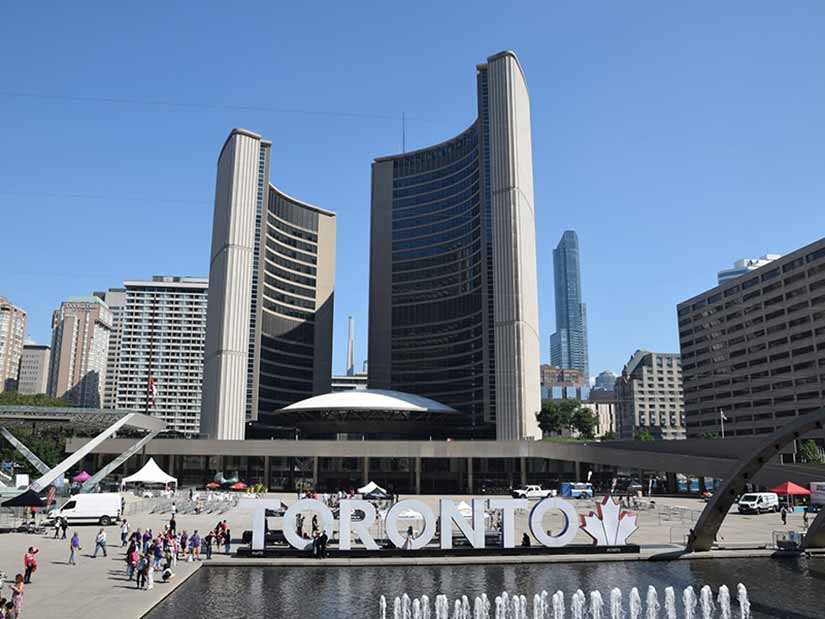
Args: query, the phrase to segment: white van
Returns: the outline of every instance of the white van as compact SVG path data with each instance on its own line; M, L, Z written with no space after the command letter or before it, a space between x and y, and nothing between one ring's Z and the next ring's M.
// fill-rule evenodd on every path
M780 508L778 494L769 492L761 492L759 493L748 493L741 496L738 501L738 512L744 514L749 513L778 512Z
M107 526L120 519L121 499L119 493L93 493L91 494L78 494L73 496L59 509L55 510L49 515L49 519L64 518L70 523L87 522L96 522L103 526Z

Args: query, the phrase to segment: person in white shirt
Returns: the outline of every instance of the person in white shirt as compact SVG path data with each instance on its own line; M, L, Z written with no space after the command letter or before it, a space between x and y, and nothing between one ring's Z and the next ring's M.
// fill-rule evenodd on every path
M102 527L96 537L95 544L95 550L93 555L93 559L97 557L98 550L102 550L104 557L107 557L107 550L106 546L107 536L105 531Z
M121 535L122 547L125 547L127 543L129 531L129 526L127 520L124 519L121 526Z

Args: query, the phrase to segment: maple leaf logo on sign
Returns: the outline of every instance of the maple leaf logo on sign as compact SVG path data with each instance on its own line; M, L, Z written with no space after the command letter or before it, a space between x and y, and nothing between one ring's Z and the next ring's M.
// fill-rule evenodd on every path
M581 515L581 529L594 540L594 545L606 546L623 545L627 543L627 539L637 530L637 516L628 511L622 510L619 501L610 496L605 496L601 503L596 503L596 513L591 512L587 515Z

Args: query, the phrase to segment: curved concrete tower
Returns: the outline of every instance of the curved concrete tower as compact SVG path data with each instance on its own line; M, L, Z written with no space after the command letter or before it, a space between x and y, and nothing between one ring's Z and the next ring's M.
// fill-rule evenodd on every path
M207 438L233 440L244 439L246 421L256 420L267 423L269 414L287 405L330 390L331 374L334 263L335 259L335 214L290 197L269 183L270 143L248 130L234 129L227 138L218 160L211 257L200 434Z
M372 186L369 343L369 387L391 389L431 397L467 414L467 434L505 439L540 438L535 415L540 409L538 316L529 97L522 69L514 52L507 51L494 55L477 68L478 118L460 135L431 147L374 160Z

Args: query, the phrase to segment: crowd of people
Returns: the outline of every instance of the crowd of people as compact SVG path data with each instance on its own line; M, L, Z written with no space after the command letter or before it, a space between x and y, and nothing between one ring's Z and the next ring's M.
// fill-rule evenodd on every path
M232 550L232 535L227 520L221 520L203 536L199 530L179 530L176 522L177 510L172 508L170 520L157 533L150 529L132 528L128 520L123 519L120 524L120 534L121 548L125 550L126 575L129 581L134 581L138 589L151 590L154 586L156 577L165 582L174 577L174 570L178 560L191 562L212 558L213 552L222 552L229 556ZM23 556L23 571L15 576L13 583L3 583L4 574L0 571L0 619L22 619L24 590L31 584L38 567L38 554L41 549L30 545ZM69 532L68 521L58 518L54 525L54 539L68 539L68 556L67 565L77 566L82 549L79 531ZM94 537L94 547L92 552L82 556L94 559L101 555L109 557L109 540L106 528L99 528Z
M175 512L173 512L168 524L164 525L162 530L156 533L149 529L142 531L138 528L132 532L126 519L121 526L121 546L128 546L126 552L126 569L128 580L136 582L136 588L151 590L154 586L155 574L159 573L164 582L172 578L178 561L200 561L204 556L207 560L212 558L213 549L222 549L226 555L231 554L231 531L226 520L221 521L203 536L197 529L190 534L187 530L178 531Z

